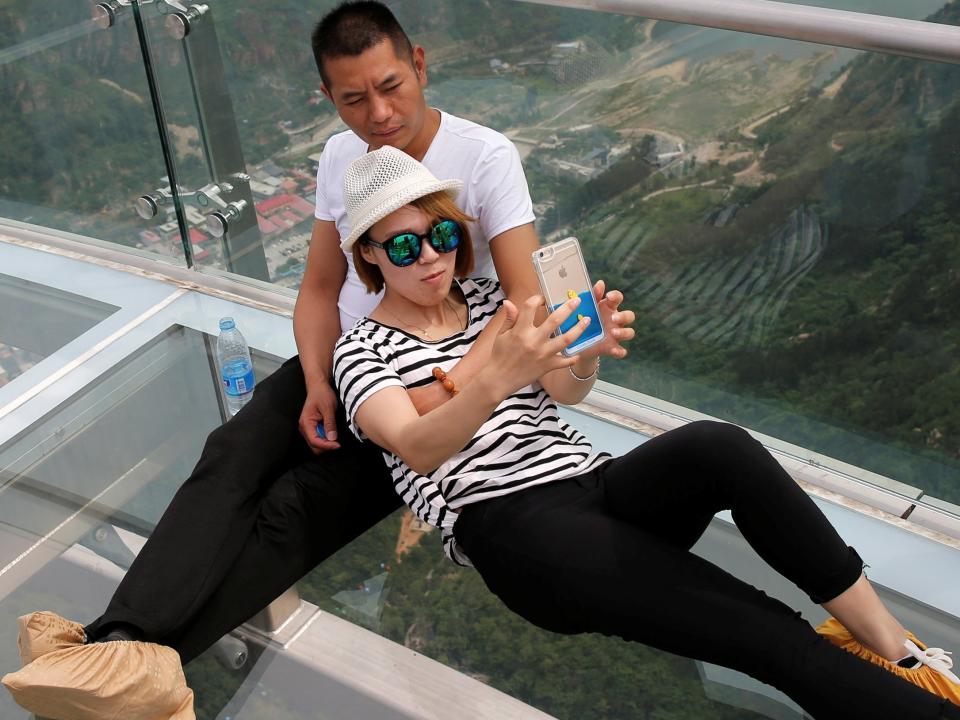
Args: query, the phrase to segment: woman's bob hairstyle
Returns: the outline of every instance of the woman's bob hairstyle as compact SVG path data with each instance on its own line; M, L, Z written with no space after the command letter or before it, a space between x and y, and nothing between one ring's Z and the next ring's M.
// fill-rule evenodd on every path
M468 226L474 219L464 213L446 191L440 191L412 200L409 204L425 213L434 222L443 219L453 220L460 224L462 231L462 241L456 250L454 273L457 278L464 278L472 271L474 263L473 247ZM370 293L377 293L384 288L384 278L378 266L368 261L363 257L362 248L369 238L369 229L361 235L353 246L352 253L355 268L360 279Z

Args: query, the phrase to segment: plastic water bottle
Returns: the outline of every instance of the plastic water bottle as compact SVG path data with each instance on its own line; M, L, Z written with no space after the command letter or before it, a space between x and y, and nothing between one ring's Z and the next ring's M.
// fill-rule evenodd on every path
M228 411L232 417L252 398L255 382L253 366L248 346L243 336L237 328L232 317L224 317L219 321L220 333L217 340L217 358L225 393Z

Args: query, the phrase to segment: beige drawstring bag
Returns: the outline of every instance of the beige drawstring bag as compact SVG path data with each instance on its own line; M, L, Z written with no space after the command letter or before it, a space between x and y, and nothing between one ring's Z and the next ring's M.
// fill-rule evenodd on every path
M19 618L20 632L18 643L24 668L1 679L19 705L36 715L54 720L195 720L192 691L187 686L178 655L172 648L151 643L132 641L117 641L85 645L82 626L49 612L38 612Z

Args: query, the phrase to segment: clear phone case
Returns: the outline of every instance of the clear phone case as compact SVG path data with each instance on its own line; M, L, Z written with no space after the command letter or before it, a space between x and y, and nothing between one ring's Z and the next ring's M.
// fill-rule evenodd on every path
M540 248L533 253L533 259L548 311L552 312L571 297L578 296L582 299L580 306L561 326L558 333L566 332L576 324L581 316L591 316L591 322L575 343L567 347L563 352L567 356L574 355L602 340L604 333L597 306L592 291L592 284L588 274L579 243L576 238L571 237Z

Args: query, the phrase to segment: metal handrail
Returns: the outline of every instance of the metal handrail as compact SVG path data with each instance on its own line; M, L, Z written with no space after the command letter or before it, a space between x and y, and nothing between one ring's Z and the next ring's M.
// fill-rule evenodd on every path
M621 14L817 43L906 56L921 59L960 64L960 27L936 23L766 0L520 0L525 2Z

